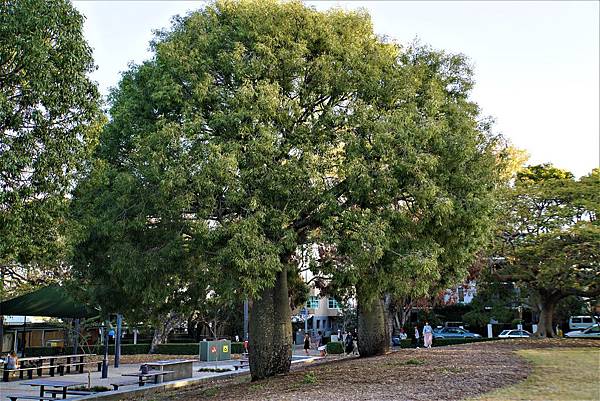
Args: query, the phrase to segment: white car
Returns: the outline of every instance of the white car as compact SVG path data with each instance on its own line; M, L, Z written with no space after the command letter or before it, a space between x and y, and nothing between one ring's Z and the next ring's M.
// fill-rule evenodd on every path
M582 330L587 328L593 325L598 323L594 316L570 316L568 324L571 331L578 330Z
M524 330L505 330L500 333L498 337L501 338L527 338L531 337L532 334Z
M596 324L584 330L580 331L579 330L575 331L571 331L565 334L566 337L573 338L600 338L600 324Z

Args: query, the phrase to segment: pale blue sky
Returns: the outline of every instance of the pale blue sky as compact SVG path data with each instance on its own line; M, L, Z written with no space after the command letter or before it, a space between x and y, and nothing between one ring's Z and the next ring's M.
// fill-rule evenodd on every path
M380 1L362 2L315 1L306 3L321 9L337 6L345 8L365 8L370 12L376 32L406 43L418 37L422 43L451 52L467 54L474 66L476 85L472 98L481 105L484 113L497 119L496 130L507 136L514 144L530 153L532 163L551 162L580 176L600 165L599 88L600 63L599 38L600 2L485 1L441 2ZM75 6L86 16L85 35L92 48L98 69L93 76L104 94L119 81L119 72L126 70L130 61L138 63L149 57L148 44L154 29L168 27L171 16L200 8L205 2L199 1L74 1Z

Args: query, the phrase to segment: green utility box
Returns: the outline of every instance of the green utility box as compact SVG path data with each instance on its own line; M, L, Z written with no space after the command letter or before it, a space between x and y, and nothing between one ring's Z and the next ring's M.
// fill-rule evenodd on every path
M230 360L231 350L231 341L227 340L218 340L216 341L204 341L200 342L199 349L199 357L200 361L219 361Z

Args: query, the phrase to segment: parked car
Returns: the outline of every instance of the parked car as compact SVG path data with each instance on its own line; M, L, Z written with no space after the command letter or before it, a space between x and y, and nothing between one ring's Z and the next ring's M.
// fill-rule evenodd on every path
M596 319L592 316L571 316L569 319L569 329L572 330L582 330L587 328L597 323Z
M469 332L463 329L455 327L446 327L433 333L434 339L455 338L480 338L481 335L474 333Z
M529 338L532 334L527 331L523 330L505 330L500 333L498 337L501 338Z
M586 329L581 331L579 330L571 331L565 334L566 337L573 338L600 338L600 324L596 324Z

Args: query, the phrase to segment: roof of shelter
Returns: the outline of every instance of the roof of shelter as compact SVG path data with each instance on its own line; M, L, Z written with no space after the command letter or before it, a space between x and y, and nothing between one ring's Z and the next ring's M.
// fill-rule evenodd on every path
M97 316L99 312L89 307L74 300L66 291L63 287L52 285L37 290L5 301L0 304L0 315L7 315L32 316L39 316L63 318L80 318Z

